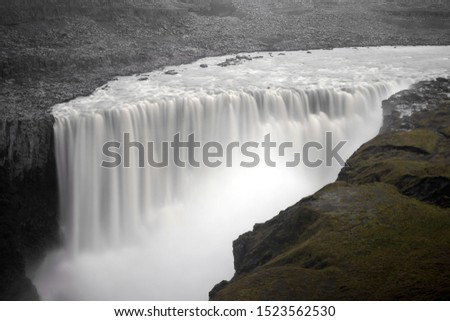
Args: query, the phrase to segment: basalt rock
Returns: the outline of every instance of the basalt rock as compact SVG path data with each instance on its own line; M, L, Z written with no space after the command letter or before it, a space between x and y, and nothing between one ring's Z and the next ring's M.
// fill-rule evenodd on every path
M53 119L51 115L44 113L21 118L8 118L0 120L0 235L0 283L3 287L0 291L0 298L11 300L32 300L39 299L36 290L29 280L25 276L25 267L27 262L29 267L43 258L45 251L58 243L59 237L58 230L56 168L53 149Z
M170 75L176 75L179 73L177 71L173 70L169 70L165 72L165 74Z

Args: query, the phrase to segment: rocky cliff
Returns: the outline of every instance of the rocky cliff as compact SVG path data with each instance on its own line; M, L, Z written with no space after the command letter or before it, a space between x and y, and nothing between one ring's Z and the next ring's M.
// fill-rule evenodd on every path
M55 163L53 151L53 138L52 134L53 118L49 115L37 115L33 114L26 118L4 118L0 120L0 257L0 300L29 300L38 298L36 291L29 280L25 279L25 264L37 262L49 248L57 243L58 237L57 200Z
M233 244L236 274L231 281L223 281L210 292L211 300L450 300L450 171L450 83L445 78L436 81L421 82L409 90L398 93L383 103L385 116L384 125L379 135L361 147L350 159L336 182L327 186L315 194L302 200L264 224L257 224L252 231L241 236Z

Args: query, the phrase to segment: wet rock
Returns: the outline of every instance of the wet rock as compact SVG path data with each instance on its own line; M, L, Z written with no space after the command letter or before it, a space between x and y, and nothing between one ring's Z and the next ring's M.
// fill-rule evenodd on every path
M249 56L243 55L237 55L236 58L238 60L251 60L253 59Z
M56 166L53 151L53 117L47 113L35 113L29 117L7 117L0 120L0 250L0 282L2 286L0 293L0 299L19 300L37 300L38 296L34 287L25 275L25 262L37 262L42 259L48 249L59 244L59 233L57 209L57 197Z
M165 74L170 75L176 75L179 73L177 71L173 70L169 70L165 72Z
M234 58L228 58L223 62L219 63L218 66L223 67L227 67L229 66L242 64L245 61L250 61L254 59L250 56L244 55L238 55ZM256 59L258 59L257 57Z
M223 62L218 64L218 66L222 67L226 67L234 65L237 65L242 63L241 59L231 58L227 58L226 61Z
M210 67L206 64L201 64L200 67L203 68L207 68Z

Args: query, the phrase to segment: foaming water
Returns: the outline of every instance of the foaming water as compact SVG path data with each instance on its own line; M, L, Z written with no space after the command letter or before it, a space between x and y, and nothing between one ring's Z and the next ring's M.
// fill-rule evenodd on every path
M233 167L205 168L176 168L172 161L167 168L138 167L136 155L132 156L132 167L108 169L101 167L103 144L110 141L123 142L123 133L129 133L131 140L144 143L153 142L158 146L179 133L184 140L192 132L201 143L215 141L226 147L230 142L262 142L268 133L278 143L293 142L298 152L305 143L312 141L325 142L325 132L332 132L334 142L349 141L341 153L345 159L362 144L377 134L382 120L381 101L419 80L449 75L448 47L340 49L331 51L288 52L283 55L263 53L250 55L264 57L225 68L215 66L227 57L206 58L193 64L169 68L179 71L174 77L161 71L117 79L98 89L90 97L82 97L54 107L56 151L60 192L61 218L65 241L63 248L49 255L33 279L43 299L90 300L186 300L207 299L208 292L214 284L233 275L232 241L255 224L269 219L281 210L335 179L340 169L338 165L313 169L302 166L287 169L282 158L276 158L278 167L272 168L263 163L255 168L243 168L237 165L246 157L233 153ZM199 64L209 64L209 68L200 68ZM264 151L256 150L261 157Z

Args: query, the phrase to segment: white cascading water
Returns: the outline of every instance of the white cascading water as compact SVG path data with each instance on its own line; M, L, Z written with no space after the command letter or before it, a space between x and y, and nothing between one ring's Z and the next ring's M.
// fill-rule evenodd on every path
M232 166L223 165L217 168L175 167L172 158L168 168L138 167L137 147L133 149L130 167L104 168L100 164L107 159L102 153L103 144L111 141L124 142L124 134L128 133L131 142L154 143L155 161L162 161L161 142L170 142L178 132L185 142L192 132L200 143L219 142L225 149L229 143L262 142L268 133L276 143L294 142L294 152L302 152L301 146L310 141L325 143L325 132L332 132L334 145L343 140L348 141L340 154L345 160L363 143L377 134L382 120L381 101L419 80L448 75L450 64L447 47L416 47L384 48L339 49L328 51L299 52L250 54L264 57L226 68L215 66L227 57L206 58L191 65L172 67L179 72L174 76L157 71L144 75L125 77L109 83L92 94L54 107L56 151L60 192L61 218L65 242L64 248L49 254L33 279L43 299L94 300L184 300L207 299L208 292L216 283L233 275L232 241L258 223L271 218L283 209L335 179L340 169L339 163L329 167L309 168L303 165L290 168L283 165L293 156L289 153L283 157L272 154L270 158L278 163L275 168L265 165L263 148L255 150L261 158L261 164L253 169L238 166L247 159L235 150L232 155ZM310 159L323 158L323 153L316 153ZM208 64L210 68L200 68L199 64ZM196 152L196 159L201 161L201 154ZM182 156L187 161L186 151Z

